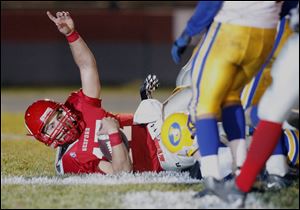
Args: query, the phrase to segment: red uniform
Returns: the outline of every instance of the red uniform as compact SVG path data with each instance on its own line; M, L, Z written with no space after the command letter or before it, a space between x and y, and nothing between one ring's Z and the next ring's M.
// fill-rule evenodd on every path
M56 162L56 169L58 174L71 173L105 173L100 170L98 166L100 161L110 161L99 148L99 137L97 134L101 121L105 117L114 117L119 121L121 129L128 125L132 136L127 136L132 150L133 164L133 170L141 172L144 171L161 171L161 169L157 155L157 150L153 141L148 133L146 127L140 126L132 126L133 122L133 115L129 114L114 115L104 110L101 106L101 100L99 99L88 97L80 90L71 94L65 103L66 106L82 115L82 118L86 125L83 132L78 139L67 147L59 147Z
M151 137L146 127L146 126L135 125L131 127L132 129L132 138L130 142L131 149L133 161L133 171L135 172L152 171L158 172L163 170L161 166L159 161L160 151L158 144L155 144L155 142Z

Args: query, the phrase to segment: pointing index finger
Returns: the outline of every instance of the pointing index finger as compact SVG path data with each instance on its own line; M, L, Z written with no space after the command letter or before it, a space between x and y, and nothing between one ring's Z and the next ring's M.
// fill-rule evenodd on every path
M56 18L48 11L47 10L47 14L50 20L51 19L55 24L56 22Z

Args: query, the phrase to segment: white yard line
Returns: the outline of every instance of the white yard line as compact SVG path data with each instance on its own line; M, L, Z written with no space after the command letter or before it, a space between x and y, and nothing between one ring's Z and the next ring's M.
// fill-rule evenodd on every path
M207 195L201 198L202 199L192 197L198 192L193 191L175 192L171 191L163 192L154 190L152 191L129 192L124 195L122 204L122 208L131 209L141 208L146 209L205 209L209 208L222 209L234 209L235 207L222 201L215 196L211 195ZM259 209L263 208L274 209L273 205L264 204L254 195L250 193L247 197L245 204L245 209Z
M1 175L1 185L15 184L28 185L36 185L34 184L43 185L77 185L81 184L104 185L108 185L131 184L142 184L165 183L199 183L200 181L189 177L188 173L182 173L172 172L162 172L158 174L149 172L141 173L136 174L124 173L117 175L104 175L98 174L80 175L65 177L61 177L57 176L53 177L34 177L12 176L5 176Z
M201 183L201 181L190 178L187 173L168 172L156 173L146 172L144 173L134 174L124 173L117 175L106 175L94 174L78 176L61 177L57 176L51 177L35 177L13 176L7 176L1 175L1 185L56 185L109 185L132 184L147 184L180 183L184 184ZM197 192L192 190L182 191L163 191L153 190L151 191L142 191L130 192L120 195L121 205L122 208L135 209L139 208L148 209L204 209L211 208L232 209L234 207L224 202L212 195L208 195L201 198L192 198ZM245 204L245 209L259 209L263 208L274 209L273 205L263 203L251 192L247 197Z

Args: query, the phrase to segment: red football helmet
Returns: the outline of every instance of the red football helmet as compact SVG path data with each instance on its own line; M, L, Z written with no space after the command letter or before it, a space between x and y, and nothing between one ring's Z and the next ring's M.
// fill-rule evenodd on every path
M85 124L79 114L76 114L64 105L47 99L45 100L38 100L28 107L25 113L25 123L27 128L31 135L48 146L55 147L74 142L78 138L85 128ZM55 115L59 111L64 112L64 114L59 120L56 126L50 134L46 134L43 130L47 124L51 116Z

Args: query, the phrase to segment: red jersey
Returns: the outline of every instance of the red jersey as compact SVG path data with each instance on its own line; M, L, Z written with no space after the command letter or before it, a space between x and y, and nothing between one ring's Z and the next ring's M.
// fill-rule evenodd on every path
M114 115L104 110L101 106L101 100L96 98L92 98L87 96L80 90L71 94L65 103L67 107L81 115L83 120L86 124L85 128L83 132L77 140L67 147L61 148L60 146L58 153L59 153L56 159L56 169L59 174L68 173L103 173L98 166L100 161L104 160L107 161L107 159L102 153L99 147L99 136L96 134L99 129L101 121L104 117L112 117L116 118L119 122L121 127L132 124L132 115Z
M132 126L133 122L133 114L122 114L114 115L104 110L101 106L101 100L99 99L88 97L80 90L71 94L65 103L66 106L82 115L82 118L86 125L84 130L78 140L67 146L61 147L58 148L56 160L56 170L58 174L71 173L105 173L98 168L100 161L110 161L100 148L99 142L101 140L97 133L99 129L101 121L104 117L114 117L119 121L120 127L126 129L133 160L133 170L141 172L144 171L162 171L157 156L157 150L153 141L146 128L142 126Z

